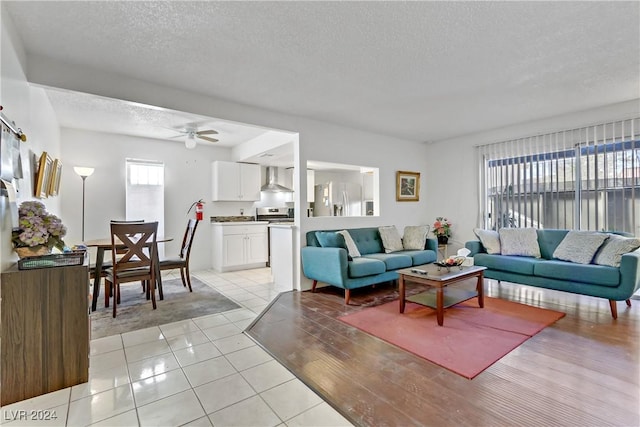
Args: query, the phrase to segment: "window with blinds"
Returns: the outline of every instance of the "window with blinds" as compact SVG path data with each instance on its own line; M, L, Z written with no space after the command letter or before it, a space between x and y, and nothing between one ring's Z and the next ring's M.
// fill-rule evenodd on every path
M125 212L127 220L135 220L142 219L149 222L158 221L158 235L164 235L164 164L161 162L149 160L126 159L126 171ZM162 258L164 252L163 244L159 244L159 254Z
M480 202L485 228L524 227L619 231L640 235L640 118L621 121L525 138L477 147L480 161Z

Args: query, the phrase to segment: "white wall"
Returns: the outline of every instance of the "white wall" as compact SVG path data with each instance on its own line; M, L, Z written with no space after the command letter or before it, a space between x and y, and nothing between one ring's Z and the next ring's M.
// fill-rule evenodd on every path
M453 223L453 235L449 242L449 254L463 246L466 241L474 239L473 229L481 224L478 181L479 171L479 164L474 148L475 146L592 125L605 122L627 119L640 116L640 98L603 107L521 124L430 144L426 150L429 166L426 170L424 194L429 202L426 215L433 220L438 216L447 216Z
M19 190L18 195L18 204L23 201L33 199L33 156L38 156L45 150L54 158L60 158L60 144L59 127L51 106L43 90L28 85L22 65L24 57L20 44L15 42L16 38L12 22L3 11L1 15L2 25L0 41L0 98L3 108L3 113L19 127L23 130L27 137L27 143L21 143L21 151L24 179L13 181ZM12 249L11 240L12 228L8 211L8 201L6 197L0 197L0 270L4 270L17 261L17 257ZM60 197L52 197L41 200L50 212L59 215L61 210Z

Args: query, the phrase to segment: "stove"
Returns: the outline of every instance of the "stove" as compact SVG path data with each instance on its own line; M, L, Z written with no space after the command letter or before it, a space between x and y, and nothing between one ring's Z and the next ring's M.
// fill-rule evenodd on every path
M267 221L271 223L294 222L293 213L293 208L283 207L264 207L256 209L256 221Z
M256 221L268 221L270 224L275 223L294 223L293 211L294 212L293 208L283 207L262 207L256 209ZM268 241L268 257L267 266L270 267L270 258L271 252L270 245L270 227L267 231Z

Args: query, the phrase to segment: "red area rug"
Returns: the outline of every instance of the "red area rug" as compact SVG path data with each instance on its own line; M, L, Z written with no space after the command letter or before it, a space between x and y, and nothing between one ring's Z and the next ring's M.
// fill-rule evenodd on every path
M399 313L399 302L395 301L340 317L339 320L428 360L469 379L473 378L528 339L565 315L564 313L530 306L495 298L485 297L485 307L479 309L476 298L445 310L443 327L437 325L435 310L407 301L404 315Z

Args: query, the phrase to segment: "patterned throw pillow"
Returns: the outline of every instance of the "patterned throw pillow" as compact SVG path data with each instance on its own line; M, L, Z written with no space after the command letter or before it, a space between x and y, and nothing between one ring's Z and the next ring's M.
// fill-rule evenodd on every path
M498 232L493 230L487 230L475 228L474 233L478 238L486 250L487 254L501 254L500 236Z
M599 248L608 239L609 235L605 233L571 230L567 234L557 247L553 253L553 257L560 260L583 264L590 264Z
M540 258L541 254L537 239L537 233L535 228L501 228L499 232L501 250L501 254L504 255L530 256L531 257Z
M409 250L421 250L425 249L426 240L429 232L430 227L427 225L423 226L409 226L405 227L403 236L402 241L403 248Z
M395 226L382 226L384 227L379 227L379 231L386 254L397 251L400 251L404 249L401 238Z
M605 265L615 267L619 267L620 265L622 255L633 251L640 248L640 239L623 237L615 234L609 234L609 237L600 248L594 259L594 264Z
M337 233L343 236L349 256L353 258L360 257L361 255L359 251L355 242L348 231L346 230L341 230L343 231L338 231Z

